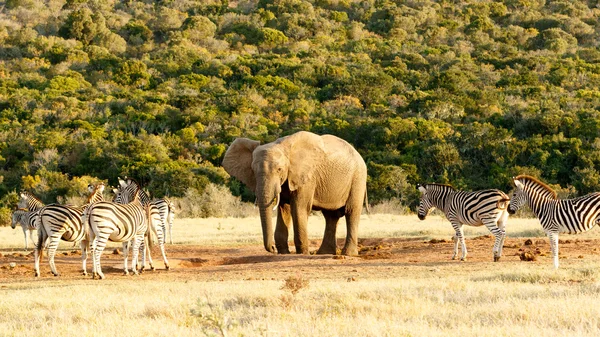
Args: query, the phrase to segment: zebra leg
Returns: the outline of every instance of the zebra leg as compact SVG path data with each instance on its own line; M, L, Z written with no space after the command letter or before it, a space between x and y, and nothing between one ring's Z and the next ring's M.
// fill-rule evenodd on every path
M160 237L159 235L159 244L164 263L166 270L168 270L170 269L167 258L165 248L165 242L166 236Z
M34 265L35 277L39 277L40 275L40 269L39 267L41 258L43 253L43 249L45 248L45 243L47 238L45 230L41 229L38 229L38 239L37 244L35 241L34 244Z
M129 274L128 267L128 258L130 241L126 242L123 242L122 251L123 249L124 261L124 274L122 275L127 275ZM132 265L135 267L136 264L132 261ZM137 275L137 270L136 272L134 268L134 270Z
M150 246L148 240L151 240L151 238L148 238L146 236L143 242L144 247L143 251L144 257L145 258L147 253L150 269L151 271L155 271L155 266L154 268L153 261L151 255L151 251ZM141 267L143 268L145 265L145 264Z
M28 241L26 231L27 231L26 228L23 227L23 231L25 242L25 251L29 250L28 249ZM33 240L32 241L33 243Z
M547 236L549 237L550 244L552 256L553 256L554 268L557 269L559 268L559 259L558 255L559 251L558 246L558 240L559 234L556 232L547 232Z
M455 242L455 249L453 257L454 260L456 257L458 244L460 241L462 254L461 258L461 261L466 261L467 254L467 250L464 238L464 234L462 226L463 225L459 223L455 224L453 222L452 226L454 227L457 239Z
M133 240L132 253L132 271L134 275L139 275L139 274L137 270L137 263L140 247L143 241L143 234L141 235L136 235Z
M80 244L82 259L82 275L86 276L87 274L87 261L88 253L89 243L88 239L84 239L79 242Z
M54 276L59 276L59 273L58 273L56 268L54 259L57 251L60 240L64 232L60 231L62 232L57 232L50 236L50 241L48 251L48 257L51 270Z
M500 260L501 254L501 247L505 234L504 228L500 228L496 225L496 221L492 219L486 219L482 221L484 224L492 234L495 238L495 242L493 248L493 261L496 262Z
M104 249L108 240L108 234L106 237L96 236L93 242L92 247L94 263L94 272L93 277L94 279L97 275L100 280L106 278L101 269L101 264L100 259Z

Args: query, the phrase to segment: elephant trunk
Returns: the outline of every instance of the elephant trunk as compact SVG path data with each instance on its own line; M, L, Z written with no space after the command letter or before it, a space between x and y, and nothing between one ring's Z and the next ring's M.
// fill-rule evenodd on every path
M272 214L271 206L276 209L280 201L280 197L281 187L277 184L267 184L267 186L272 188L260 188L257 192L257 202L261 219L264 246L267 251L272 253L276 253L276 250L274 242L274 232Z
M271 209L268 207L264 207L260 206L260 215L261 219L263 236L263 240L264 246L267 251L272 253L276 253L276 250L274 242L273 220L272 219Z

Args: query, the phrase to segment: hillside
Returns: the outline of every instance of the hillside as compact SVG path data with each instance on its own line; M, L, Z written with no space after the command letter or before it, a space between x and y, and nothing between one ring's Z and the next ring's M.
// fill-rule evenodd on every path
M250 194L219 167L225 149L238 136L268 142L299 130L335 134L354 144L369 166L369 199L374 202L397 197L404 205L413 205L417 197L414 185L418 182L450 183L464 189L497 188L511 190L511 176L525 173L535 175L571 195L600 190L599 86L600 82L600 10L598 1L508 0L504 1L274 0L218 1L0 0L0 196L5 207L11 208L17 189L31 189L48 202L78 194L88 182L101 179L114 184L117 176L131 175L147 186L155 196L169 195L180 197L201 193L211 184L228 186L233 194L252 201Z

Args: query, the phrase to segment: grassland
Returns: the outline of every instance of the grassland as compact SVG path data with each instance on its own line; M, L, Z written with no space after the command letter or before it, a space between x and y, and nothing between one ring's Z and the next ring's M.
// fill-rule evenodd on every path
M561 270L553 271L549 257L542 255L538 262L521 262L514 254L526 237L540 243L542 250L549 250L536 219L510 219L507 254L500 263L491 263L491 240L477 240L488 232L485 228L466 228L470 258L464 263L449 260L451 228L446 220L434 216L420 223L415 216L378 215L364 216L361 225L361 236L365 241L386 238L408 240L411 245L403 246L385 259L300 257L295 256L273 257L262 251L260 227L257 218L231 219L177 219L174 228L175 245L170 246L175 268L168 272L146 273L137 278L120 276L117 271L107 274L108 280L99 281L73 275L65 264L57 263L65 272L57 279L44 274L38 279L33 278L27 265L23 274L13 273L8 266L14 253L22 252L23 238L20 229L0 228L0 250L4 256L0 261L0 336L76 335L81 336L438 336L454 335L471 336L597 336L600 329L600 254L590 249L600 238L598 229L576 237L563 235L561 239L582 240L581 253L575 241L561 258ZM175 261L185 261L185 254L200 253L253 262L188 267ZM310 219L311 250L316 250L323 230L322 219L316 216ZM434 252L412 250L434 245L423 243L432 239L449 240ZM307 285L296 289L283 287L286 279L308 281ZM403 259L405 254L430 255L413 262ZM343 239L345 232L342 222L337 236ZM63 244L64 252L73 249L67 244Z

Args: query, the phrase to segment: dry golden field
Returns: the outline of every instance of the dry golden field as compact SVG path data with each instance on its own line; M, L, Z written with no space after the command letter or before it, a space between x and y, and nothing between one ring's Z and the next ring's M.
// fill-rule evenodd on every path
M102 281L79 275L80 255L70 244L62 242L56 261L61 277L52 277L46 259L41 264L42 277L33 278L33 259L25 249L21 228L0 227L0 336L406 336L597 336L600 332L600 231L596 229L579 236L561 236L561 268L556 271L552 268L548 242L535 219L509 219L508 234L501 262L492 262L493 240L485 228L465 227L469 254L467 262L451 261L453 229L445 219L433 216L421 222L416 216L363 215L360 231L361 252L358 257L270 255L262 247L259 217L216 219L175 219L174 244L167 246L172 270L165 271L156 248L153 255L158 269L138 276L122 276L122 256L112 254L116 244L106 250L102 260L107 279ZM323 218L314 215L310 220L311 251L317 250L324 228ZM524 250L533 253L538 261L524 262L518 257ZM340 249L345 236L345 224L341 221L338 236Z

